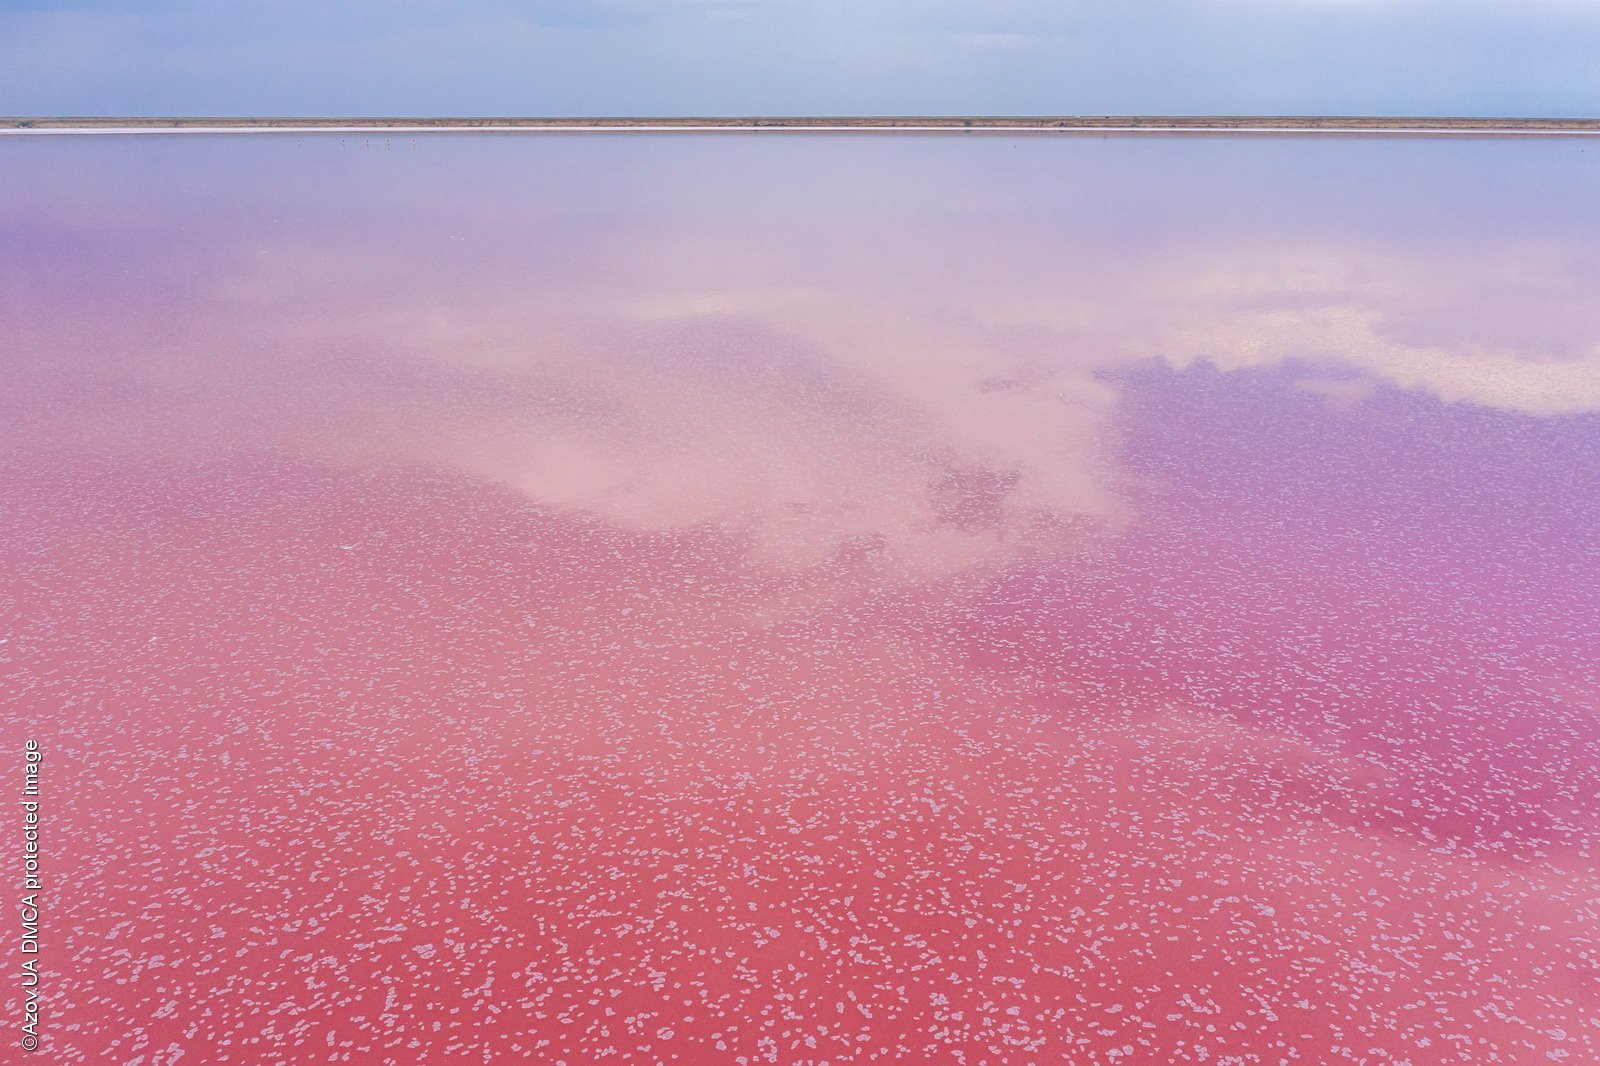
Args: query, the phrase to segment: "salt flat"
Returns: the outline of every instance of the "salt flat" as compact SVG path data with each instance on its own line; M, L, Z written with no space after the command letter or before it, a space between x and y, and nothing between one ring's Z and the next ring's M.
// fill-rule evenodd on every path
M52 883L51 1061L358 1061L1498 1063L1600 1060L1596 829L1600 824L1600 305L1600 161L1580 137L499 137L16 137L0 145L0 436L0 728L43 745Z

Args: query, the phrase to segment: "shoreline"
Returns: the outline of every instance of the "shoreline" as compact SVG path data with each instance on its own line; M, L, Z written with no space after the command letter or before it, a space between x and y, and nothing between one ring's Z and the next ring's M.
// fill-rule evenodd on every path
M1408 117L1225 116L871 117L501 118L328 118L122 117L0 117L0 134L45 135L78 134L266 133L597 132L789 132L1190 133L1541 135L1600 135L1600 119L1519 119Z

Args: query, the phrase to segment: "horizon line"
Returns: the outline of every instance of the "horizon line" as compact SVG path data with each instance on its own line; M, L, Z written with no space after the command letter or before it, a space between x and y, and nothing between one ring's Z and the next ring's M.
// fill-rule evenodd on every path
M1095 115L1091 116L870 116L462 116L458 117L220 116L0 116L0 133L324 132L547 131L657 130L662 131L760 131L829 132L885 130L946 132L959 131L1028 132L1181 132L1553 134L1600 134L1600 118L1537 118L1441 116Z

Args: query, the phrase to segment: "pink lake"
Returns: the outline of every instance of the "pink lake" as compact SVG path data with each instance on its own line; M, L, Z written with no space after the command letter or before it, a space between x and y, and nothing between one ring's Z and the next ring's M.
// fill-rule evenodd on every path
M1587 138L605 134L598 135L14 137L0 140L0 726L14 771L29 737L44 749L43 1052L59 1063L1152 1063L1597 1063L1600 1055L1600 144Z

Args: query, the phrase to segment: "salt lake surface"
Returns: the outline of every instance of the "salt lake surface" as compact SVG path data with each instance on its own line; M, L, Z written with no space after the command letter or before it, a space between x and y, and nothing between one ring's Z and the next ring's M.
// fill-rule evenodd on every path
M30 736L45 750L44 1052L59 1063L1501 1063L1600 1062L1600 146L1586 139L445 134L19 138L0 143L0 711L10 764Z

